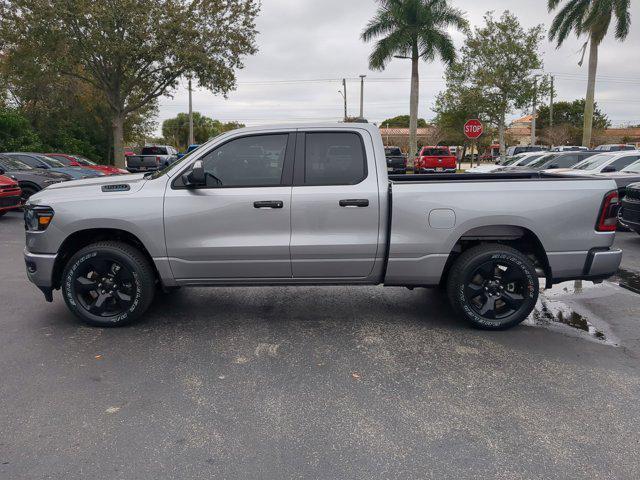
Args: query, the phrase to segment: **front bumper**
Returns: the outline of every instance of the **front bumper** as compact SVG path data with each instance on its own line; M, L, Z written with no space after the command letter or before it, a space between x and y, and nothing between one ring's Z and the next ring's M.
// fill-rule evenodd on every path
M47 300L51 302L51 292L53 288L53 273L57 254L35 254L30 252L25 248L24 253L24 257L28 279L33 283L44 293Z

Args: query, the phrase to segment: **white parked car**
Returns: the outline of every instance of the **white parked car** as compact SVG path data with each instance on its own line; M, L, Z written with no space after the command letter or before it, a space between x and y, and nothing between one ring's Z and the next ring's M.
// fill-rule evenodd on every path
M535 152L527 152L505 157L500 163L481 165L474 167L466 171L468 173L488 173L501 168L509 166L526 166L549 152L544 151L539 151Z
M551 172L573 175L591 175L601 173L616 172L621 170L640 159L640 151L627 151L604 153L592 156L581 162L569 169L560 169L548 170Z

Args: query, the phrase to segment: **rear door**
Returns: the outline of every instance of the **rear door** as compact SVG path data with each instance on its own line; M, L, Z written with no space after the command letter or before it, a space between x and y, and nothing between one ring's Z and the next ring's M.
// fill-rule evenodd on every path
M185 188L180 174L168 186L165 197L165 236L169 260L173 274L179 280L196 282L200 280L292 278L289 248L291 233L291 187L295 133L278 132L271 134L252 134L233 138L201 156L208 184L200 188Z
M361 130L348 131L311 130L299 132L297 137L291 219L292 226L291 245L292 270L294 278L365 278L372 272L377 252L380 212L377 176L371 138L368 132Z
M626 167L630 165L639 159L640 159L640 155L626 155L617 159L610 163L607 167L611 167L616 169L612 171L619 171Z

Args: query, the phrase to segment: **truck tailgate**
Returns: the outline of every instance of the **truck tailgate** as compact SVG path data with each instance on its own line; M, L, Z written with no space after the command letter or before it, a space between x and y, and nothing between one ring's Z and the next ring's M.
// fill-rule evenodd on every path
M477 180L470 179L470 175L458 175L459 180L452 180L453 175L446 175L441 179L421 179L438 175L426 175L411 181L402 181L398 178L392 178L392 213L388 265L385 284L401 284L430 285L437 284L450 253L461 237L473 235L473 230L483 227L483 235L487 233L487 227L495 227L496 236L509 232L514 227L528 230L536 235L547 254L554 275L578 275L582 272L569 271L577 265L583 266L590 249L611 247L615 232L595 232L595 225L605 194L616 189L615 181L580 178L485 178L481 173Z
M136 170L140 171L147 170L153 170L158 168L159 163L157 160L158 156L148 155L133 155L128 157L127 158L127 167L131 170Z

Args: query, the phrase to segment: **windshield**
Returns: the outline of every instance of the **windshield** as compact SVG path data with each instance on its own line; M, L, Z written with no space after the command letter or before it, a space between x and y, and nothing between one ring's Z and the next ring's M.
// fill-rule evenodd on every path
M527 166L542 156L544 154L538 154L534 155L531 155L525 156L523 160L517 164L520 166Z
M33 168L26 164L17 160L4 156L0 157L0 167L7 171L26 170L33 170Z
M62 156L56 155L51 155L47 157L50 158L52 158L60 162L65 166L70 166L71 162L72 161L67 158Z
M449 155L448 149L444 148L425 148L427 147L423 148L420 154L422 156L444 156Z
M639 160L635 162L622 169L621 172L634 173L639 173L640 175L640 160Z
M60 161L43 155L38 156L38 157L42 162L46 163L49 167L56 168L62 168L66 166Z
M500 165L506 166L511 165L520 160L523 158L521 155L516 155L514 156L508 156L499 162Z
M592 170L597 168L601 166L613 158L613 155L609 154L600 154L589 158L579 163L573 167L573 169L580 170Z
M552 154L549 154L541 156L534 161L527 165L533 168L537 168L541 167L548 162L558 157L558 155Z
M97 166L97 164L96 163L89 160L84 157L79 156L75 155L77 156L74 156L75 160L82 165L87 166Z
M166 147L150 146L150 147L146 147L142 148L141 153L141 155L168 155Z

